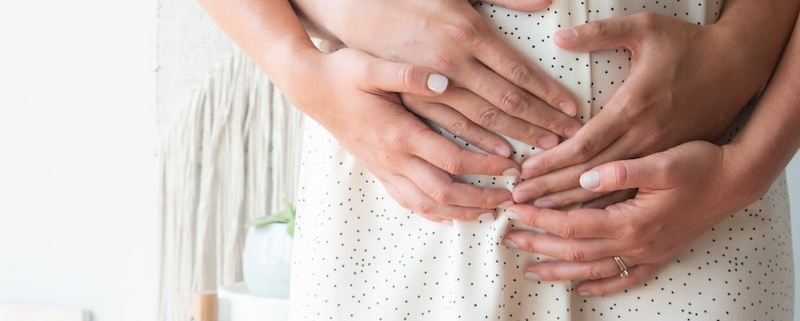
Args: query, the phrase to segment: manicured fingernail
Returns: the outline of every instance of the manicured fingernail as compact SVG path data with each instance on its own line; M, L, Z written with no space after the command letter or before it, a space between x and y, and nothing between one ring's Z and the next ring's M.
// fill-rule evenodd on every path
M511 155L512 151L510 147L502 145L498 146L497 145L494 149L495 154L499 156L506 157L512 156Z
M541 208L545 208L550 209L555 208L555 204L552 202L547 200L537 199L538 200L534 201L534 206Z
M450 226L454 226L454 224L452 220L443 220L439 223Z
M514 168L512 168L505 170L502 174L505 176L518 176L520 175L520 171L518 169Z
M586 189L593 189L599 186L600 182L600 174L598 170L594 169L581 174L579 181L582 187Z
M540 281L541 279L541 278L538 274L531 272L527 272L524 274L524 278L527 280L534 281Z
M448 78L442 75L436 74L431 74L427 80L427 87L431 90L437 93L443 93L446 89L448 85Z
M482 222L486 222L493 221L495 218L493 214L491 213L484 213L478 216L478 220Z
M581 297L587 297L591 296L591 293L587 292L580 292L578 295Z
M562 111L570 116L575 116L577 113L577 108L574 103L570 102L561 102L558 107Z
M516 249L518 249L518 247L515 242L510 239L503 239L502 242L502 244L509 248Z
M557 137L549 135L539 138L538 142L541 148L545 149L549 149L555 147L558 143L559 142Z
M496 206L501 209L505 209L515 204L514 203L513 201L506 201Z
M505 214L508 219L514 221L519 221L520 219L519 213L518 215L517 213L510 211L505 211Z
M571 41L576 39L578 35L577 31L573 28L568 28L570 29L563 29L558 31L553 35L567 41Z

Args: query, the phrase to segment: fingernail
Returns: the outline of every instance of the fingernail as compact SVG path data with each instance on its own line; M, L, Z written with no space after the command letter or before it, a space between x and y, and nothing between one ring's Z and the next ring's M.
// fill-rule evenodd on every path
M537 199L538 200L534 201L534 206L541 208L544 208L551 209L555 208L555 204L552 202L547 200Z
M538 274L531 272L527 272L524 274L524 278L527 280L534 281L540 281L541 279L541 278Z
M443 220L439 223L450 226L454 226L454 224L452 220Z
M574 136L578 132L581 127L579 126L574 126L566 129L565 128L565 133L566 137L570 138Z
M515 242L510 239L503 239L502 242L502 244L509 248L516 249L518 249L518 247Z
M575 116L577 113L577 108L574 103L570 102L561 102L558 107L562 111L570 116Z
M507 146L499 145L501 146L496 146L494 149L495 154L499 156L506 157L507 157L511 156L512 150Z
M427 80L427 87L431 90L437 93L443 93L446 89L448 85L448 78L442 75L438 74L431 74Z
M581 297L587 297L591 296L591 293L587 292L580 292L578 295Z
M524 191L514 191L513 194L514 200L518 202L519 203L523 203L528 201L532 199L532 195L528 192Z
M505 211L505 214L509 220L518 221L520 220L520 218L519 214L516 213L511 211Z
M512 168L505 170L502 174L505 176L518 176L520 175L520 171L518 169L514 168Z
M497 207L501 209L505 209L515 204L513 201L505 201L498 205Z
M558 143L559 142L557 137L549 135L539 138L538 142L541 148L545 149L549 149L555 147Z
M495 218L493 214L491 213L484 213L478 216L478 220L482 222L486 222L493 221Z
M579 180L582 187L586 189L593 189L599 186L600 182L600 175L598 170L594 169L586 172L581 175Z
M570 29L563 29L558 31L553 35L567 41L571 41L576 39L578 35L577 31L573 28L568 28Z

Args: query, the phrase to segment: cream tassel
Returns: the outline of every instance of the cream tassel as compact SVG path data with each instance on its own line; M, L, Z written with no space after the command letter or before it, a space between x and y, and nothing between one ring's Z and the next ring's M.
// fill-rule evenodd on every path
M281 206L281 199L295 199L302 135L302 114L294 109L255 64L245 55L237 50L182 107L174 109L162 128L159 157L160 169L160 262L158 315L162 321L188 320L190 299L193 292L215 290L220 286L241 280L241 256L245 230L243 226L248 220L274 212Z

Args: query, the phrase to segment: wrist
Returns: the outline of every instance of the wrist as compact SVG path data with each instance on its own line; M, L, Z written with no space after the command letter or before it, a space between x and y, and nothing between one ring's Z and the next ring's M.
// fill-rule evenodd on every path
M754 202L764 195L771 185L778 173L773 174L768 162L761 161L759 157L753 157L752 152L743 144L735 142L721 146L723 155L722 172L724 176L722 179L727 191L726 199L730 200L732 208L732 212L740 210L750 204Z

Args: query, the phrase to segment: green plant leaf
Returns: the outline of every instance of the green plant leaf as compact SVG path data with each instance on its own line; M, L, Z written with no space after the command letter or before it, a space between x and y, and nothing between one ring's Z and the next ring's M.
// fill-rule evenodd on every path
M287 233L293 237L294 233L296 211L292 204L287 200L283 198L283 209L280 211L272 215L258 218L252 220L245 225L245 227L250 227L276 223L287 224Z

